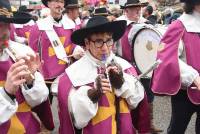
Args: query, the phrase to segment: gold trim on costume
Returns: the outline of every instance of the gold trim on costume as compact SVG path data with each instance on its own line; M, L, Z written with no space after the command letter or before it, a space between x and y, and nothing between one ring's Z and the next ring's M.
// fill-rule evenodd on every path
M3 16L7 16L5 17L9 18L13 17L13 13L9 11L7 10L9 9L4 8L0 8L0 15Z

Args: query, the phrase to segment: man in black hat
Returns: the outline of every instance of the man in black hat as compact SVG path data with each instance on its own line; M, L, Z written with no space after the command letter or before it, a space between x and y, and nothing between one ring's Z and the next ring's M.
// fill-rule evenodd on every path
M116 19L119 20L126 20L127 22L127 26L126 31L122 38L120 39L121 45L119 45L121 48L121 52L118 52L118 54L131 63L133 61L131 44L129 44L128 39L128 35L131 28L135 26L133 25L139 23L141 7L146 6L146 3L142 3L138 0L127 0L127 2L123 5L125 6L120 6L122 7L120 8L124 10L124 14L118 18Z
M195 130L196 134L200 134L200 72L200 63L199 61L200 57L199 53L200 45L200 0L181 0L185 5L184 9L185 13L182 15L170 25L169 25L168 29L164 35L161 40L161 45L164 46L162 50L158 51L157 58L162 60L162 62L159 66L154 72L152 83L152 89L154 93L165 95L171 95L171 106L172 110L171 119L167 132L169 134L185 134L185 132L193 114L196 114Z
M143 124L138 124L138 127L147 128L142 131L138 130L139 133L149 133L148 112L147 101L145 97L144 90L142 86L135 76L135 70L133 66L126 61L116 56L112 53L112 49L115 42L121 38L125 31L126 25L126 21L116 21L110 22L106 17L100 16L95 16L89 20L85 28L83 28L74 32L71 37L73 43L86 47L86 54L80 59L66 69L64 74L60 78L58 84L58 97L60 124L60 134L65 134L66 132L70 134L74 134L74 127L77 129L81 129L83 134L104 134L108 133L121 134L135 134L136 131L132 124L131 115L130 117L131 110L141 106L143 107L143 112L138 114L138 119L144 120Z
M33 19L34 18L32 15L32 19L28 22L24 24L11 24L11 28L10 32L11 34L10 39L17 42L24 44L27 44L28 46L28 38L30 34L30 30L31 28L35 23ZM29 9L24 5L22 6L20 6L18 10L18 11L22 12L26 12L29 13L33 11L33 9Z
M79 12L80 6L78 2L78 0L65 0L65 6L64 6L65 8L63 18L64 24L65 22L68 26L67 28L70 30L74 31L80 29L82 27L82 23L80 18L78 17L80 16ZM77 60L81 58L84 54L84 50L81 47L77 46L74 58L76 59L74 60Z
M51 15L47 17L36 22L36 25L33 26L31 30L29 40L29 44L34 50L35 51L40 53L40 58L45 62L42 66L41 71L44 76L45 80L49 81L48 82L47 85L50 89L52 81L58 76L63 73L65 69L70 63L71 62L69 57L73 57L76 59L80 58L79 54L80 50L82 53L82 48L78 46L77 46L71 42L70 37L73 31L72 30L73 25L69 25L72 24L67 22L66 23L65 18L62 14L64 10L65 1L63 0L42 0L43 4L50 9ZM50 100L52 101L53 96L50 96Z
M94 16L103 16L108 18L110 22L111 21L114 21L116 19L115 16L112 15L109 10L105 7L99 7L95 8L93 15Z
M72 31L80 29L81 25L81 21L79 17L80 13L79 15L79 11L80 5L78 4L78 0L65 0L65 6L64 17L63 15L64 19L64 22L68 24L69 25L69 29L74 30Z
M101 16L108 17L106 16L110 15L107 8L105 7L98 7L94 9L93 17L94 16Z
M14 133L18 133L35 134L41 132L41 122L47 129L51 130L54 128L52 115L51 111L50 106L47 99L48 97L48 89L45 84L42 75L37 71L41 63L38 54L35 54L32 49L22 44L17 43L9 40L9 27L10 23L14 23L21 24L26 23L32 18L29 14L21 12L11 12L10 4L8 0L1 0L0 3L0 58L0 106L0 134ZM32 111L36 112L39 117L39 121L35 116Z

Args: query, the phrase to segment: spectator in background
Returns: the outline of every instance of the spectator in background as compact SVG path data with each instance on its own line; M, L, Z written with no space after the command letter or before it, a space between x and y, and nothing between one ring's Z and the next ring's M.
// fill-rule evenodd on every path
M148 5L148 6L144 8L143 12L143 16L147 21L144 23L155 25L157 22L157 18L154 14L153 16L153 7L150 5Z
M178 19L183 13L183 9L179 9L175 11L174 12L169 21L169 25L170 24L174 21Z
M162 18L163 21L163 25L168 25L170 22L170 18L172 17L174 10L170 8L168 8L164 10Z

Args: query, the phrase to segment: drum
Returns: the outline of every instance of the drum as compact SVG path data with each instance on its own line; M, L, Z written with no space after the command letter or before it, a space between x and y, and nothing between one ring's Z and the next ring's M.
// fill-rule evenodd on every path
M151 66L156 62L157 52L158 49L160 44L160 41L162 37L166 30L166 27L162 26L152 27L154 26L145 25L141 25L136 28L132 29L131 30L129 36L129 41L133 42L132 43L132 47L133 55L134 62L140 74L141 74L147 71L149 68ZM151 78L153 70L151 72L147 74L146 78Z

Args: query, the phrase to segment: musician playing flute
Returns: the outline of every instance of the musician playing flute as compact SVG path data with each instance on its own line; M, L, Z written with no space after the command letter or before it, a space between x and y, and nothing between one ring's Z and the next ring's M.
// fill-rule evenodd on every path
M70 64L70 59L66 56L73 55L77 55L73 57L75 58L79 57L77 53L81 52L81 55L83 51L84 52L82 48L72 43L70 37L73 31L73 25L67 24L69 23L62 18L64 18L62 14L64 10L64 6L65 4L64 0L42 0L43 4L50 9L50 16L47 17L36 22L36 25L33 26L30 33L29 44L33 49L35 51L40 53L41 60L45 61L44 62L44 63L41 70L45 80L52 81L58 76L63 73L66 67ZM47 84L47 85L50 89L51 84ZM50 101L52 101L52 97L50 94Z
M73 43L86 47L86 54L79 60L68 67L63 75L59 78L58 85L58 94L59 114L60 124L59 133L62 134L68 133L69 134L78 134L82 132L84 134L128 134L143 133L148 133L150 126L147 98L144 92L144 88L136 78L135 75L135 70L133 66L126 61L116 56L111 52L115 41L117 41L124 34L126 26L126 21L117 21L111 22L105 17L101 16L97 16L90 19L89 20L85 28L83 28L74 32L71 37ZM133 126L132 120L130 114L132 109L136 109L141 106L141 111L137 115L137 126Z
M0 134L9 134L13 133L20 134L36 134L41 132L41 122L47 129L52 130L54 127L53 120L49 102L47 99L48 97L48 89L45 84L44 80L41 74L37 70L41 64L38 55L33 52L30 48L26 46L27 50L21 47L26 45L19 44L15 42L9 41L9 29L10 23L15 23L20 24L27 23L31 18L30 14L19 12L12 13L10 4L8 0L1 0L0 3L0 58ZM8 53L8 48L12 54L12 58ZM38 119L34 116L33 112L37 113ZM31 52L27 54L21 54L24 53ZM16 53L17 51L22 53Z

